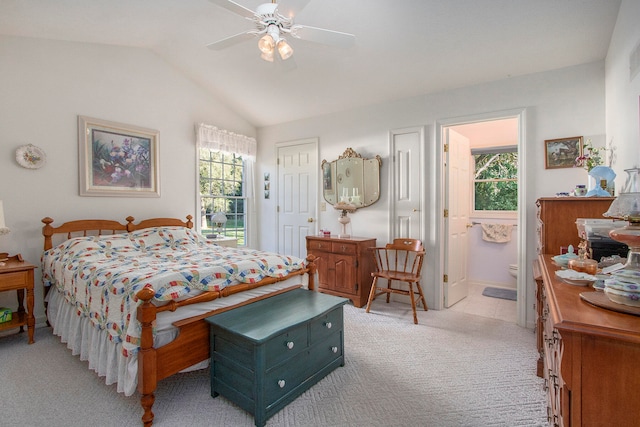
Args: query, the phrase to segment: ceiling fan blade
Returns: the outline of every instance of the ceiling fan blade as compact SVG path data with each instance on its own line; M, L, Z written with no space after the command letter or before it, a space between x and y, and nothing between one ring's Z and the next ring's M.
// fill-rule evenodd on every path
M345 48L352 47L355 43L355 36L352 34L302 25L294 25L291 29L292 36L298 38L309 41L319 43Z
M208 48L214 50L220 50L242 42L251 39L255 38L255 33L251 32L246 32L237 34L215 42L207 45Z
M300 11L306 7L310 0L286 0L285 4L281 3L278 3L278 10L280 14L288 18L293 19Z
M208 0L211 2L243 17L252 19L256 16L254 11L243 6L231 0Z

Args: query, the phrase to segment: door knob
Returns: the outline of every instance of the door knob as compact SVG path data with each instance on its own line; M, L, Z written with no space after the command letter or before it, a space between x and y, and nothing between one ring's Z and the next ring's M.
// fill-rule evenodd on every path
M310 219L309 217L307 221L310 223L313 223L314 221L314 219L310 217Z
M471 223L467 223L466 226L468 228L472 228L473 226L473 224Z
M420 210L415 208L411 211L416 212L418 212Z

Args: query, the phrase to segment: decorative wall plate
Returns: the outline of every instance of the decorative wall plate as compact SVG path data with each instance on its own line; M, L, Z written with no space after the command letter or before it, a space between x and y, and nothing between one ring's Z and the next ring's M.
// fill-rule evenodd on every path
M46 155L42 149L31 144L27 144L18 148L16 151L16 160L20 166L29 169L37 169L43 166L46 162Z

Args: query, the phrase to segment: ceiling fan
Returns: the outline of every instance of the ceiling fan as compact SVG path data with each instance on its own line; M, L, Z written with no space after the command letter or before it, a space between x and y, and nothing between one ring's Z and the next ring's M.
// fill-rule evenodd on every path
M325 29L302 25L294 24L294 16L307 5L310 0L288 0L286 6L279 4L274 0L270 3L261 4L253 11L231 0L209 0L212 2L253 22L256 28L254 28L207 45L210 49L219 50L256 37L260 37L258 44L262 59L273 63L276 50L280 59L285 60L291 57L294 49L286 42L285 36L340 47L349 47L353 45L356 37L352 34Z

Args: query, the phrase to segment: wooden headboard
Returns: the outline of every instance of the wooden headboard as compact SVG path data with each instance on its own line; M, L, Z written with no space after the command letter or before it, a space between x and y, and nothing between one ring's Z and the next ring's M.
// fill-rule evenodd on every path
M79 236L100 235L105 235L123 233L151 227L170 226L177 226L193 228L192 215L186 215L186 222L176 218L153 218L140 221L138 224L134 224L135 218L131 216L126 217L127 224L123 224L113 220L90 219L69 221L57 227L51 225L54 221L51 217L46 217L41 220L44 224L42 231L44 238L44 251L53 248L53 235L62 234L66 234L66 239Z

